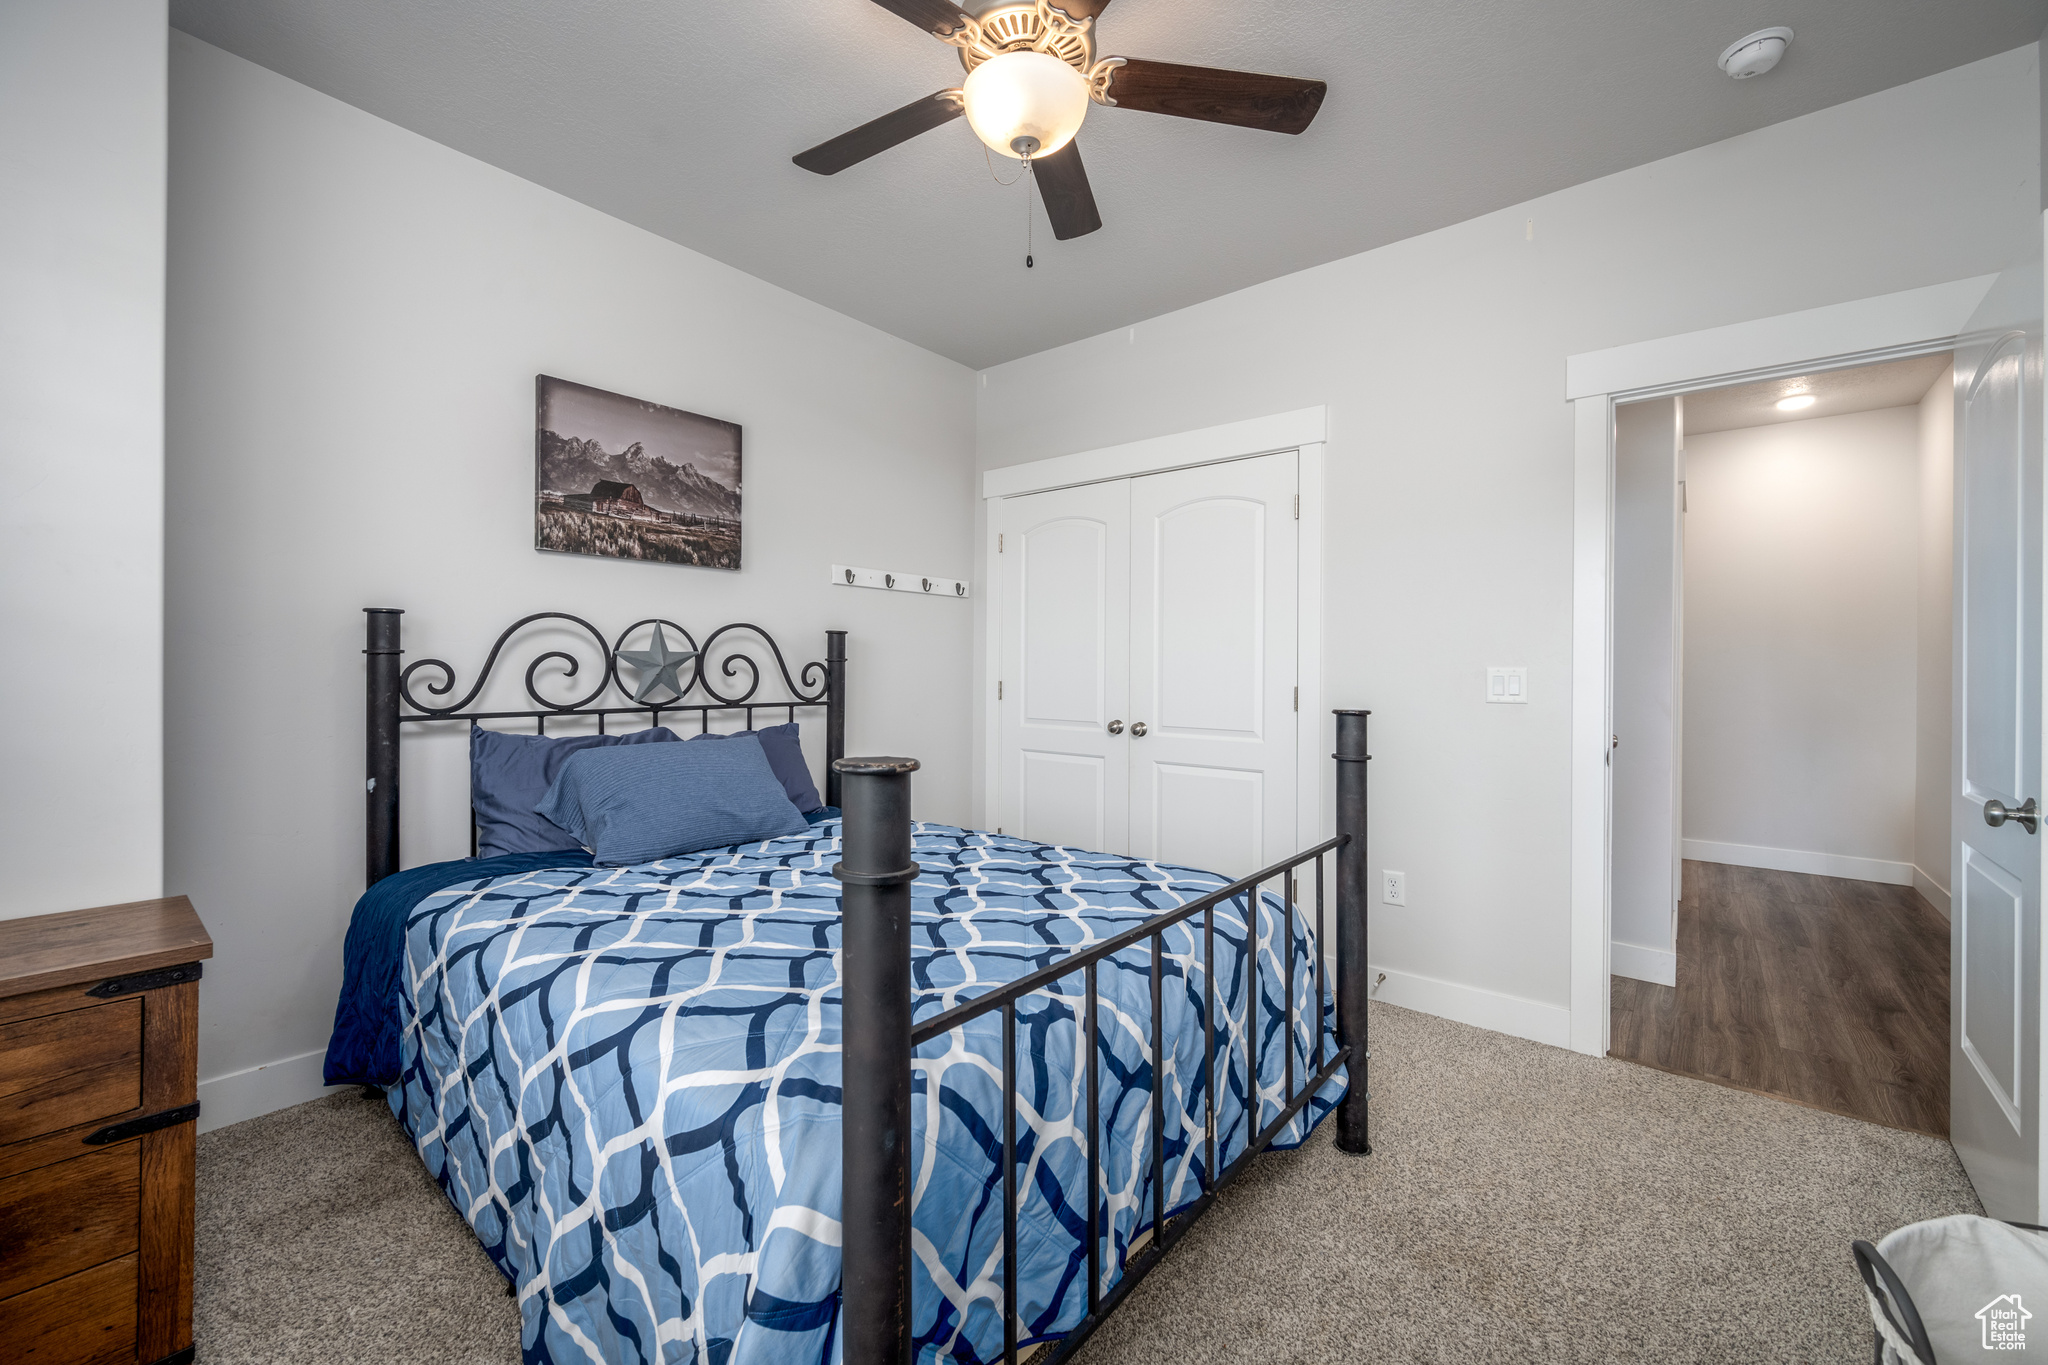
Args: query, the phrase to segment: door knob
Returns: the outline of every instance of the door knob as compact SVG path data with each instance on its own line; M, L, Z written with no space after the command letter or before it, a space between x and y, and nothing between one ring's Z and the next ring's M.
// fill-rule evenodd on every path
M2031 797L2019 807L2009 808L1996 799L1988 800L1984 808L1984 818L1987 825L1996 828L2011 820L2021 824L2030 835L2037 832L2039 812L2036 799Z
M1141 721L1132 724L1131 729L1131 733L1134 738L1146 736L1147 731L1147 727L1145 723Z
M1111 735L1117 735L1122 733L1124 729L1124 723L1119 719L1110 721L1106 728Z

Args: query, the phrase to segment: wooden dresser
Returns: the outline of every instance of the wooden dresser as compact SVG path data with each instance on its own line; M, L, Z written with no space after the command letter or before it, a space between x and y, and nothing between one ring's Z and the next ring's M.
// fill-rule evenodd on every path
M201 960L212 956L212 942L187 899L180 897L0 922L0 1361L12 1365L151 1365L192 1360L197 1008Z

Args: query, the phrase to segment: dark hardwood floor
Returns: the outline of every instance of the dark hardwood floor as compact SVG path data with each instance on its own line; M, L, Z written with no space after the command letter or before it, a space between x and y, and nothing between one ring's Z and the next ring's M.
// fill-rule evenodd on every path
M1674 989L1616 976L1612 982L1611 1056L1771 1095L1885 1125L1947 1137L1949 1129L1949 930L1947 921L1911 887L1685 861L1678 919L1677 985Z

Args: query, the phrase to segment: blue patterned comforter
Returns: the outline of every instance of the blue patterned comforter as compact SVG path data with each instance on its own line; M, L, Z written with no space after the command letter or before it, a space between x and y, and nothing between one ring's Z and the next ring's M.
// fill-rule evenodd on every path
M562 867L470 881L421 900L406 920L400 999L402 1074L391 1103L436 1178L518 1290L527 1362L700 1362L717 1365L836 1361L840 1186L837 822L832 820L805 834L622 869ZM914 975L920 1020L1225 884L1217 875L925 823L915 836ZM914 1295L920 1361L982 1362L1001 1358L1001 1014L994 1012L921 1048L915 1064ZM1018 1138L1020 1339L1043 1340L1070 1330L1086 1314L1085 1048L1077 1025L1080 973L1020 1008ZM1150 1226L1151 1021L1148 949L1123 952L1100 967L1103 1287ZM1201 1194L1204 1156L1202 916L1165 934L1165 1203L1170 1213ZM1296 1084L1312 1072L1314 998L1310 925L1284 934L1279 900L1265 897L1258 920L1259 1113L1270 1123L1283 1105L1283 952L1294 955ZM1214 913L1215 999L1229 1041L1217 1058L1219 1166L1246 1149L1244 897ZM1297 1144L1343 1093L1341 1070L1274 1145Z

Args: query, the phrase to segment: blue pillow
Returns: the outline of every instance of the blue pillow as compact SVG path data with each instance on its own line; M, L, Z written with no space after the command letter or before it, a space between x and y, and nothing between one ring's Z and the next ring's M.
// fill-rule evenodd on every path
M679 737L664 727L623 734L555 738L490 731L474 725L470 734L472 803L478 827L478 856L486 858L522 853L577 849L579 841L569 832L537 813L536 808L571 755L592 748L677 741Z
M627 866L706 849L753 842L809 830L809 824L785 794L756 738L740 734L721 744L593 748L571 755L537 808L539 813L575 836L601 866Z
M811 776L801 748L799 727L794 721L783 724L740 733L757 735L771 768L789 798L799 811L807 815L825 806ZM725 739L733 736L712 733L691 736L692 741L706 739Z

